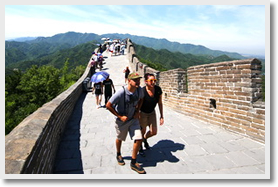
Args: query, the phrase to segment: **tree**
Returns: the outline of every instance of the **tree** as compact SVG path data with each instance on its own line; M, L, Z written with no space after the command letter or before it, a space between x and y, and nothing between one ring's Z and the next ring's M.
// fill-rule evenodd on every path
M70 74L73 74L73 78L74 80L78 80L83 74L86 68L86 66L82 65L80 65L78 66L70 72L72 73Z
M39 68L37 67L39 66L34 65L23 75L19 85L18 88L22 90L24 95L25 95L28 102L33 103L34 103L40 106L54 98L59 92L60 91L59 70L51 66L43 66Z
M63 87L67 87L68 81L69 83L69 78L67 77L69 77L68 73L69 67L69 59L68 57L64 64L64 66L61 70L62 75L61 76L60 82Z

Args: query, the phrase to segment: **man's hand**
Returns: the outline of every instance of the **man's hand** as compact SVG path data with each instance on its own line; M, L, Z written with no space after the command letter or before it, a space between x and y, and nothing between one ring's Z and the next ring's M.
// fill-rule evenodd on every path
M160 125L163 125L164 123L164 118L162 116L160 119Z
M119 119L124 122L126 122L128 119L128 117L126 116L120 116Z

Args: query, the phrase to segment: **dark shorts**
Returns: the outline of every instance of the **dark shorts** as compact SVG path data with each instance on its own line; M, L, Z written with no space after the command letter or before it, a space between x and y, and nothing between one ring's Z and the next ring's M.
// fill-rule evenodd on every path
M95 91L95 95L102 95L102 94L101 90L97 89Z

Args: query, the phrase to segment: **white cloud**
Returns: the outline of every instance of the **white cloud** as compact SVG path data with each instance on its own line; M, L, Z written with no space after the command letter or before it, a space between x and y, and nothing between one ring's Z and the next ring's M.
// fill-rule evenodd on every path
M117 6L113 5L109 6L74 6L54 5L46 6L42 6L28 7L28 11L21 10L17 12L13 7L9 7L9 11L5 12L5 39L17 37L32 36L52 36L59 33L64 33L69 31L93 33L99 34L112 33L130 33L128 34L160 38L165 38L171 41L175 41L183 43L190 43L220 50L225 47L233 49L237 46L241 46L249 44L264 46L264 16L262 7L236 6L195 6L191 8L187 6L165 6L155 7L157 12L150 11L151 7L137 6Z

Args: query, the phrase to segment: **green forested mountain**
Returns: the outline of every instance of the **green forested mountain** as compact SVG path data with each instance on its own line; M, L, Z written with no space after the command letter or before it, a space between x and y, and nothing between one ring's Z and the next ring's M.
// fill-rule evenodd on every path
M6 48L6 69L12 69L16 68L24 71L33 65L39 65L37 66L47 65L51 65L54 67L59 68L63 67L65 61L68 59L69 63L69 69L74 68L79 65L87 65L92 53L97 46L92 44L91 42L86 43L70 48L68 44L62 44L58 45L52 44L47 43L46 45L44 41L42 42L34 43L34 44L15 42L10 43L6 41L6 45L11 45ZM15 47L10 47L13 45Z
M71 48L69 47L73 44L64 43L55 45L56 43L51 44L44 41L34 43L12 42L6 42L6 69L12 69L16 68L24 71L33 65L39 65L37 66L47 65L51 65L56 68L61 68L64 64L67 58L69 62L69 69L74 68L79 65L85 65L87 64L92 52L97 46L92 44L92 42L81 44ZM228 55L223 55L216 57L208 55L194 55L189 53L185 54L180 52L172 52L166 49L157 50L134 43L136 50L136 52L141 61L156 69L160 70L164 70L178 68L182 68L184 69L190 66L203 64L224 61L229 61L234 59L227 56Z
M5 54L5 62L6 68L12 69L17 68L24 70L32 65L43 65L50 64L57 68L62 67L65 59L69 58L69 68L73 68L80 63L85 63L89 60L87 55L96 47L94 44L103 42L100 38L107 37L113 39L117 38L124 39L127 37L131 38L136 47L136 52L141 61L156 69L163 70L177 68L186 68L195 65L239 59L244 58L236 53L227 53L220 51L210 50L203 46L198 46L190 44L182 44L175 42L170 42L165 39L159 39L137 36L126 34L109 34L99 35L91 33L85 33L85 34L73 32L68 32L63 34L58 34L51 37L40 37L33 40L29 40L25 42L6 41L5 46L6 47ZM264 62L262 59L263 65L264 70Z
M128 34L121 34L115 33L99 35L92 33L84 33L68 32L66 33L58 34L51 37L39 37L34 40L28 41L28 43L36 43L44 41L48 43L52 43L66 44L72 47L80 44L85 43L90 41L101 42L101 38L105 38L110 37L108 38L114 39L118 38L121 39L130 38L133 42L137 44L146 46L157 50L162 49L166 49L172 52L190 53L196 55L207 55L216 57L219 56L226 55L232 58L242 59L246 58L241 55L237 53L221 51L221 49L217 50L212 50L204 46L200 45L187 44L183 44L176 42L171 42L165 39L159 39L141 36L132 35Z
M134 44L136 53L140 60L148 65L153 68L161 71L169 69L181 68L185 69L191 66L210 63L235 60L234 59L227 56L228 55L223 55L216 57L205 55L199 55L185 54L178 52L169 52L171 51L165 49L157 50L140 45Z
M5 44L5 63L6 67L8 67L13 64L23 61L32 60L46 56L53 53L57 52L58 50L67 49L71 47L69 44L65 43L57 43L53 44L46 42L43 41L35 43L22 42L10 41L6 41Z
M165 39L157 39L146 37L142 37L126 34L109 34L99 35L91 33L84 33L69 32L62 34L58 34L51 37L39 37L33 40L29 40L25 42L7 41L5 43L5 66L10 69L17 68L24 70L32 65L44 65L49 64L58 68L62 67L66 58L69 58L70 69L72 68L80 63L84 63L88 61L88 56L95 46L93 44L104 42L100 38L107 37L112 39L117 38L125 39L127 37L131 38L133 42L138 45L136 51L141 58L141 60L150 60L149 65L151 63L158 62L162 63L161 66L167 69L178 68L185 68L189 66L207 63L218 62L219 59L226 60L231 60L236 58L231 56L232 53L228 53L210 50L203 46L198 46L190 44L182 44L175 42L170 42ZM243 58L237 54L235 56L239 58ZM161 49L157 51L153 49ZM172 51L176 51L172 55Z
M71 46L69 47L74 47L74 46L92 41L98 41L100 42L102 37L99 35L92 33L80 33L72 32L69 32L65 33L57 34L51 37L39 37L34 40L29 41L29 43L31 43L46 42L52 44L58 44L56 43L62 44L66 44Z
M177 68L186 68L190 66L209 63L233 60L236 57L231 57L229 53L225 53L209 50L211 53L205 52L208 50L203 46L195 46L190 44L186 45L168 41L164 39L156 39L129 35L113 34L100 35L69 32L64 34L59 34L52 37L41 37L25 42L9 41L5 41L5 133L7 134L26 117L38 108L55 97L60 93L76 82L83 73L92 53L97 46L93 44L104 42L100 38L105 37L124 39L128 37L131 38L135 46L137 55L140 61L160 71ZM176 49L186 49L184 53Z
M242 59L246 58L245 57L237 53L233 52L228 52L217 50L212 50L204 46L200 45L187 44L183 44L176 42L171 42L166 39L159 39L141 36L132 35L128 34L119 34L115 33L113 34L106 34L101 36L105 37L109 37L113 36L115 38L130 38L133 42L137 44L146 46L155 49L159 50L160 49L166 49L172 52L179 52L188 54L189 53L195 55L207 55L216 57L219 56L226 55L231 58Z
M7 134L25 118L40 107L45 103L51 100L77 81L84 72L90 59L92 51L97 47L90 42L81 44L71 48L66 43L62 44L51 44L43 41L35 43L6 42L6 59L5 84L5 134Z

